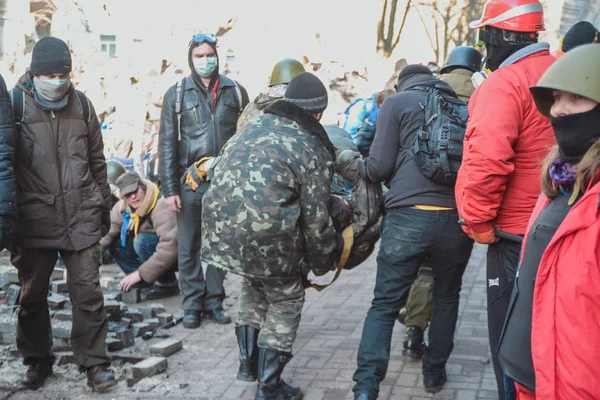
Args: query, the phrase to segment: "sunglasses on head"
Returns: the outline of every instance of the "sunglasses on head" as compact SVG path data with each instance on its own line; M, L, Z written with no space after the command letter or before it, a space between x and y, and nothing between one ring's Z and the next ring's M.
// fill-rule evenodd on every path
M194 36L193 34L192 42L198 44L207 43L211 45L215 45L217 41L217 38L215 34L195 34Z

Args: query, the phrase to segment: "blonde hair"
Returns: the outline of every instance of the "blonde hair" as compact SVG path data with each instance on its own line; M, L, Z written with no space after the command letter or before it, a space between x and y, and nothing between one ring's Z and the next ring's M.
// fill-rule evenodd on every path
M586 153L580 162L576 165L577 169L573 188L573 192L568 202L569 205L574 204L580 193L584 193L587 188L596 181L596 174L600 168L600 140L597 140ZM543 162L541 181L542 192L550 199L558 197L561 193L552 180L549 170L552 163L559 158L559 153L558 146L554 146L551 150L549 154Z

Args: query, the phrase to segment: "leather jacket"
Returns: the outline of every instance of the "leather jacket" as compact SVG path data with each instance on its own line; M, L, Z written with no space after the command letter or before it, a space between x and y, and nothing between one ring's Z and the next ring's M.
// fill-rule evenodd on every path
M225 143L235 134L237 121L242 110L249 103L247 91L237 83L240 95L238 96L234 81L223 75L219 75L216 100L216 105L213 112L207 98L211 97L204 86L200 85L190 76L184 79L182 88L183 94L181 105L180 135L177 128L178 120L176 112L177 90L177 84L173 85L165 94L161 112L161 118L158 147L160 162L160 175L162 190L165 197L180 194L180 180L184 172L189 166L203 157L216 156Z

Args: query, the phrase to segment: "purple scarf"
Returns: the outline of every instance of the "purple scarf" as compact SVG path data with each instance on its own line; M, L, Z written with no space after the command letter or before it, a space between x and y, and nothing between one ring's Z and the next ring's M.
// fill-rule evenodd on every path
M552 162L549 168L549 173L551 178L555 185L562 186L566 188L570 188L574 184L575 178L577 171L577 167L559 158Z

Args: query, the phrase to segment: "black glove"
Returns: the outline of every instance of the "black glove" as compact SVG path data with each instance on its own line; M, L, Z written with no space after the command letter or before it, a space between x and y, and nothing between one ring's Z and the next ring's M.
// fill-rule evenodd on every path
M0 251L4 249L14 252L19 244L19 236L16 230L16 221L12 218L0 217Z
M109 232L111 224L110 213L110 211L104 211L102 212L101 223L101 236L104 237Z

